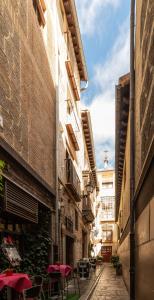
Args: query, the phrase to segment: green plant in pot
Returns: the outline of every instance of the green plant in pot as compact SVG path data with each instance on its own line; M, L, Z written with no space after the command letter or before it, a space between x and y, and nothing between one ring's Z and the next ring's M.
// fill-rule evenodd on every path
M119 261L119 256L115 255L112 255L111 258L111 263L112 263L114 268L116 268L116 266Z
M103 257L98 255L96 258L98 262L99 261L102 262L103 261Z
M122 275L122 264L119 262L117 262L116 267L116 275Z

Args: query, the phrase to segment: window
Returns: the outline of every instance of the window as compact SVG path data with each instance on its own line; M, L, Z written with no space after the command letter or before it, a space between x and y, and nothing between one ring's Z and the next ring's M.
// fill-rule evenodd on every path
M112 230L103 230L102 235L102 242L112 242L112 238L113 234Z
M102 188L106 189L113 188L113 182L102 182Z
M115 216L115 197L113 196L107 196L105 197L101 197L101 207L102 209L101 214L100 216L102 220L113 220Z
M78 230L78 214L76 210L75 211L75 230Z

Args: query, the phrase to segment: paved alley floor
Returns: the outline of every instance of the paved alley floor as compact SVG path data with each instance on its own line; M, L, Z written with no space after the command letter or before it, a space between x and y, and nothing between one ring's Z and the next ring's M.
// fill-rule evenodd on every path
M90 275L88 279L82 281L81 279L80 282L80 289L81 295L80 300L84 300L87 299L89 292L92 288L98 278L98 277L101 273L103 269L103 265L99 265L101 266L97 266L96 271L90 271Z
M116 276L115 271L111 264L104 264L104 269L101 276L99 281L90 299L91 300L129 300L128 292L127 292L122 276Z

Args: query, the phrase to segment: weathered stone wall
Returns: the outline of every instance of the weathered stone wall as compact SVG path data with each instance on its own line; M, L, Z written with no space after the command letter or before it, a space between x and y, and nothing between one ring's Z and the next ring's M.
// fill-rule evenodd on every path
M154 0L145 1L138 0L136 10L137 15L136 22L136 37L135 60L135 72L136 76L135 87L135 190L140 183L140 189L137 194L135 207L136 211L135 237L136 243L136 256L135 275L136 299L141 300L146 299L150 300L154 297L153 280L154 258L153 259L154 245L154 221L154 201L153 197L154 193L153 179L154 173L153 150L154 138L154 42ZM128 235L121 244L118 251L123 265L123 275L128 288L129 288L129 235ZM122 198L125 199L124 202L129 201L129 196L124 194L124 189L122 189ZM128 161L127 148L130 144L129 140L126 149L125 158ZM126 172L126 182L129 182L130 175ZM126 169L127 171L129 169L128 162ZM146 173L145 180L142 179ZM125 177L123 173L123 182ZM127 233L129 234L129 229Z
M82 212L79 208L79 204L75 202L75 200L71 197L72 196L65 191L61 193L61 201L63 201L63 208L61 214L61 249L60 257L62 262L63 260L63 263L66 263L66 242L65 240L66 236L71 236L74 240L74 247L73 252L74 262L75 266L78 259L79 260L82 256L82 230L87 231L87 239L85 247L87 247L87 253L86 257L88 254L88 246L90 235L89 227L84 225L83 223L82 216ZM73 223L73 233L68 231L66 228L65 223L65 216L71 218L71 219ZM75 228L75 211L77 212L78 216L78 228L79 229Z
M33 1L27 0L22 1L14 0L10 0L6 1L2 0L0 7L0 112L3 118L3 128L1 131L1 137L5 139L29 164L42 178L54 188L55 186L55 95L55 91L42 33L35 10L33 6Z
M118 250L118 255L120 256L120 260L122 264L122 267L123 277L128 290L129 290L130 285L129 280L130 272L129 274L130 264L130 259L129 255L130 251L130 244L129 235L128 235L119 247Z
M145 299L150 299L154 298L153 279L154 259L152 254L154 251L153 231L154 225L153 221L154 209L154 200L152 195L154 195L154 188L152 179L154 175L154 169L152 161L153 154L154 130L154 0L144 1L137 1L137 2L136 38L136 59L135 63L136 71L136 103L135 107L136 133L136 168L135 177L137 186L139 180L143 175L142 171L145 165L148 161L149 166L145 181L143 182L141 191L138 196L136 209L138 218L136 224L136 299L142 300Z
M135 92L136 96L135 107L135 129L136 149L135 153L136 157L135 170L135 180L136 188L138 183L142 168L147 158L148 154L150 150L152 140L154 137L154 100L153 102L154 96L154 41L154 4L153 0L145 1L137 1L137 9L136 32L136 52L135 59L136 79Z

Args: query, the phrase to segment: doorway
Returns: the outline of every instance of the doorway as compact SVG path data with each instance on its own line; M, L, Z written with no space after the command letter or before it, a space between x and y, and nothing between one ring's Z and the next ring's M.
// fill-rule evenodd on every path
M111 261L112 251L112 246L102 246L101 249L101 254L103 257L103 261L106 262L110 262Z
M87 236L86 232L82 231L82 258L88 257L87 256Z
M66 236L66 264L71 265L73 266L74 264L74 239L68 236Z

